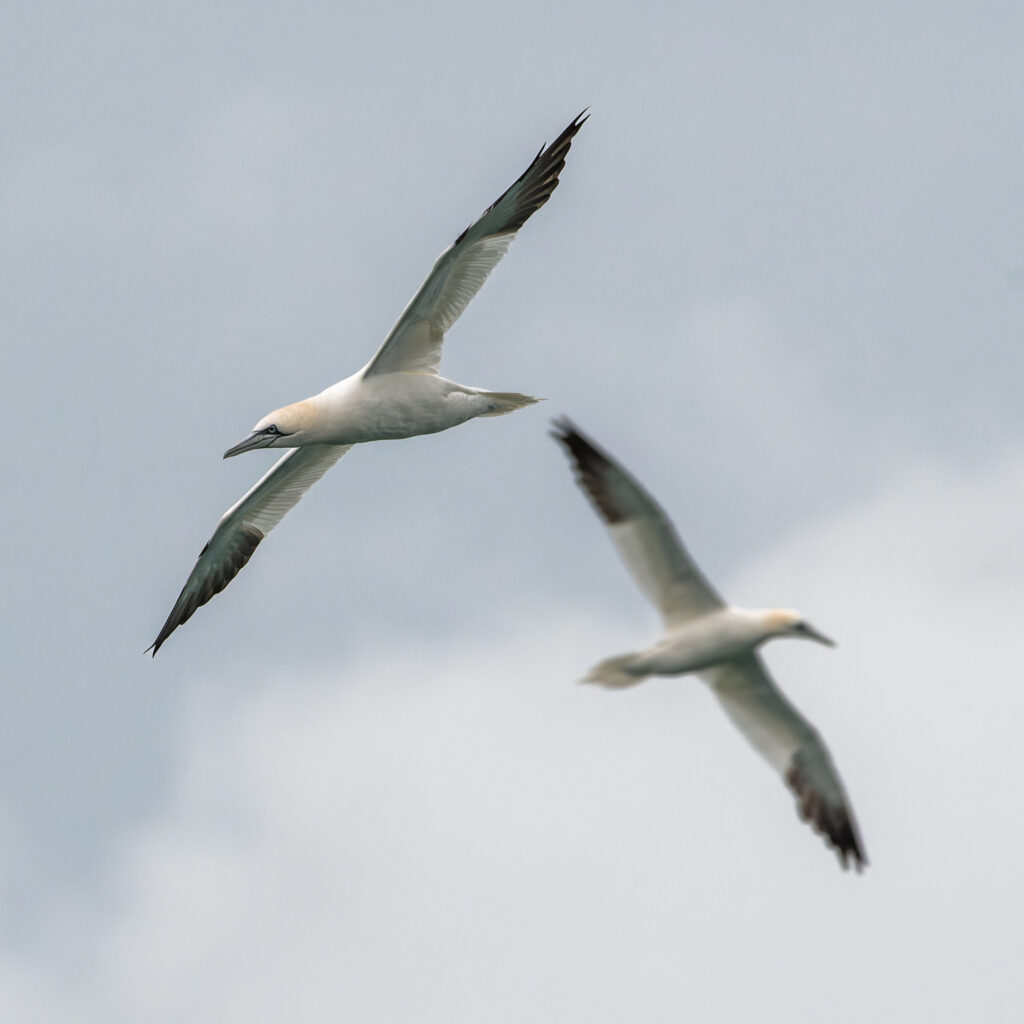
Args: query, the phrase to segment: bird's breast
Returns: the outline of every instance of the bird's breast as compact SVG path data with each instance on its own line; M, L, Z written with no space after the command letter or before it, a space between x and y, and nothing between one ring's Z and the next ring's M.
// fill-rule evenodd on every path
M399 439L442 431L478 415L479 397L434 375L401 373L374 376L331 394L334 389L324 392L319 439L336 444L362 443L377 440Z
M673 675L699 671L746 653L756 645L756 639L742 621L736 621L726 612L702 616L671 632L663 639L643 653L638 667L649 673L659 675Z

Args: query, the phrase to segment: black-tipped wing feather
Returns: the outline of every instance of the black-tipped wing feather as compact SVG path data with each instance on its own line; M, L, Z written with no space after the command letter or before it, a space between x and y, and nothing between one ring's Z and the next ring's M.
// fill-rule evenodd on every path
M400 371L438 373L444 334L459 317L503 256L516 233L531 215L547 202L556 187L573 138L587 118L581 113L552 144L542 150L519 179L508 189L439 257L430 273L364 371L365 376Z
M627 568L642 591L659 610L668 625L677 624L724 606L724 602L701 572L681 541L670 520L652 496L621 465L584 435L566 418L555 422L553 436L564 445L573 461L578 481L606 526L613 542Z
M173 631L191 617L196 610L225 588L245 565L263 538L301 498L304 493L352 446L313 445L289 450L243 498L223 515L213 535L203 549L186 583L151 648L154 656Z
M850 861L859 870L868 862L848 797L824 742L814 728L777 688L758 655L750 654L699 673L709 684L730 718L756 749L777 770L796 797L798 812L837 854L845 870Z

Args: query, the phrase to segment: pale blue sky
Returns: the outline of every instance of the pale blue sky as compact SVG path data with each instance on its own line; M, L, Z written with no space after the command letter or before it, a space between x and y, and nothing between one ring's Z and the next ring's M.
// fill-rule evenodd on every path
M0 992L22 1021L254 1020L585 1021L963 1019L1010 1020L1023 995L1017 965L1024 908L1017 868L1021 642L1024 317L1024 73L1018 5L595 4L179 4L13 4L2 19L0 209L6 422L0 814ZM551 202L531 220L447 340L443 371L461 382L546 396L544 405L435 436L356 449L287 518L236 581L169 640L155 662L143 656L217 518L271 463L265 452L225 462L219 456L269 409L319 390L365 363L441 251L585 105L592 107ZM545 431L564 412L614 452L658 495L708 574L738 603L797 605L840 646L774 645L768 657L786 691L824 732L856 805L872 866L862 878L846 877L694 680L660 681L621 695L571 685L595 659L650 640L656 628Z

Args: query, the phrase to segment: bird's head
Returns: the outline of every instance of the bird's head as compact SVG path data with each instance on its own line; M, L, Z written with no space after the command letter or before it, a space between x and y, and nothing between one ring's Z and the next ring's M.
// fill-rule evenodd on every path
M299 447L308 441L309 431L315 421L315 411L306 400L278 409L264 417L256 424L249 436L226 451L223 457L229 458L247 451L263 448L280 448Z
M835 647L835 642L815 629L806 620L799 612L789 609L775 609L764 613L764 621L768 634L768 638L783 637L794 637L816 641L830 647Z

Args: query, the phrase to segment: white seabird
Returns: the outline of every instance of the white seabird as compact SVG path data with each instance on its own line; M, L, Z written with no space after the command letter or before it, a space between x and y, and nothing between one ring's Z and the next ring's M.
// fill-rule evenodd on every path
M830 646L835 645L791 609L747 610L728 605L700 572L661 507L625 469L581 433L569 420L556 421L553 436L564 445L573 461L579 481L605 525L620 556L641 590L661 612L666 631L662 640L643 650L610 658L594 666L582 681L617 690L635 685L649 676L696 673L708 684L736 726L779 773L796 795L799 813L836 850L844 870L850 858L859 872L867 861L849 800L825 745L815 729L779 691L756 649L768 640L780 637L811 639Z
M233 579L265 536L329 468L356 443L403 438L445 430L479 416L499 416L539 401L519 393L497 392L462 385L438 376L444 332L455 322L503 256L524 222L547 202L557 185L572 141L588 115L580 114L549 147L542 149L523 175L468 227L442 255L369 363L356 373L312 397L276 410L259 421L248 437L225 452L225 458L259 448L291 448L253 488L224 514L198 560L150 650L154 656L170 634Z

